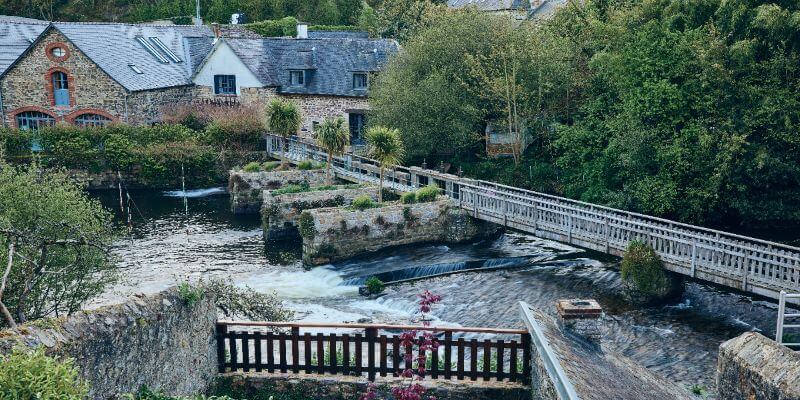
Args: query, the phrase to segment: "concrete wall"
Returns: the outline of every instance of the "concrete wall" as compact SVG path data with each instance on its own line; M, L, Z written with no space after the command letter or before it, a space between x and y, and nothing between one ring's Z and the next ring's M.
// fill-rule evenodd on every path
M191 306L185 305L174 288L156 295L133 297L126 303L78 313L71 316L37 321L21 326L18 333L10 331L0 332L0 352L8 352L14 345L44 346L49 355L73 358L82 378L91 384L90 398L105 399L137 390L141 385L170 394L193 394L205 391L217 375L217 362L214 333L217 314L213 299L206 297Z
M318 265L389 247L416 243L433 242L455 243L471 240L477 237L496 233L499 228L495 225L475 220L449 200L438 200L434 202L408 205L396 203L361 211L349 210L345 208L326 208L305 211L313 228L306 229L302 220L300 224L300 232L303 237L303 262L310 265Z
M800 399L800 354L758 333L748 332L722 343L719 352L717 370L717 378L718 400L795 400Z
M355 198L365 195L377 201L378 195L377 187L348 188L343 185L337 189L284 194L273 196L266 190L263 194L263 203L261 211L263 232L265 240L277 240L299 238L299 233L297 229L297 219L303 210L330 207L336 207L350 205Z
M261 172L230 171L228 189L230 195L232 210L235 214L258 214L262 208L264 190L274 190L286 185L308 183L311 187L325 184L325 169L321 170L292 170Z

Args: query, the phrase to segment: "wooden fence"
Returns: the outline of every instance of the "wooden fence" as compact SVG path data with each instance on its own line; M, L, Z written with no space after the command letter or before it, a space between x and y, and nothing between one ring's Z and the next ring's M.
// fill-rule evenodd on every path
M429 361L424 376L429 379L487 380L529 383L531 371L531 337L527 330L478 328L442 328L395 325L347 324L329 324L278 322L221 321L217 323L217 349L220 372L242 371L271 372L367 376L371 382L378 376L399 376L407 367L405 354L424 355ZM433 331L439 344L438 351L423 351L418 348L401 348L400 332L411 331ZM485 336L480 339L466 336ZM330 331L323 334L320 330Z
M485 181L469 179L422 168L394 166L386 171L385 186L401 191L409 191L431 183L438 185L446 195L458 201L459 206L472 212L474 217L503 225L542 237L619 256L631 241L640 240L652 246L663 260L666 268L681 274L748 292L777 299L781 290L794 293L800 292L800 248L763 240L626 211ZM351 154L334 158L333 169L339 178L361 183L378 183L379 169L375 160ZM285 154L280 152L280 137L266 134L268 152L275 157L285 157L295 161L310 159L325 161L325 152L313 142L292 138Z

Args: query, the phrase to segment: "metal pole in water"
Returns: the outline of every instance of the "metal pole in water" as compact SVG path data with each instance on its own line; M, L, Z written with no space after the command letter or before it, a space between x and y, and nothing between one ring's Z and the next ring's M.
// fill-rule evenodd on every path
M118 183L119 197L119 201L120 209L124 217L125 211L123 201L123 195L122 191L121 182L122 180L120 171L118 169L117 173L118 175Z

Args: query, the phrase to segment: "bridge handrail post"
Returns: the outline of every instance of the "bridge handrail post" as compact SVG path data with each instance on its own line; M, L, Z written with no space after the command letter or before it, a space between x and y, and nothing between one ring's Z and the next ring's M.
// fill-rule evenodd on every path
M696 277L696 273L697 253L697 247L696 238L692 237L691 243L692 247L691 252L691 263L690 261L691 269L691 275L693 278Z
M785 309L786 291L781 290L779 296L779 300L777 320L776 333L776 342L782 345L783 339L783 330Z

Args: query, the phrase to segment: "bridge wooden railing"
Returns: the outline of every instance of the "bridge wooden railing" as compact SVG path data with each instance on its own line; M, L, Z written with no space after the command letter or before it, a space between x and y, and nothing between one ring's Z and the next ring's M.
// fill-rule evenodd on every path
M641 240L652 246L661 257L668 269L678 273L745 291L777 299L781 290L800 293L800 248L763 240L593 204L486 181L469 179L428 169L396 166L386 171L385 185L397 190L410 191L433 182L444 189L445 194L458 201L461 207L472 212L475 217L504 225L543 237L615 255L621 255L632 240ZM334 158L333 167L338 177L358 182L378 182L378 165L374 160L350 154ZM289 159L297 161L308 159L325 160L325 152L312 142L292 137L286 154ZM281 157L279 136L266 135L268 152L277 157Z
M490 380L529 383L531 370L531 337L527 330L478 328L444 328L398 325L228 321L219 321L217 325L217 347L219 372L243 371L270 372L367 376L371 382L378 376L399 376L407 367L405 355L413 352L414 356L425 355L430 362L424 375L427 379ZM418 348L401 348L400 332L411 331L432 331L438 338L439 350L424 352ZM465 336L487 336L479 339ZM512 337L508 341L501 337Z

